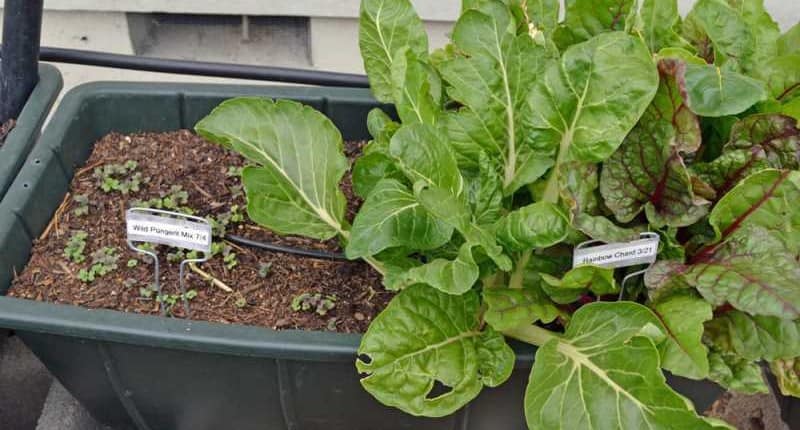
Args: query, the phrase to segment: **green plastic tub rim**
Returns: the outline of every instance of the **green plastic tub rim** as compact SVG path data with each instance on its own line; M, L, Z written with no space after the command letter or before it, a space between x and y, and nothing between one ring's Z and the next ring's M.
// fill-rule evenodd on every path
M63 80L59 70L48 64L39 64L39 81L32 92L22 111L16 120L16 125L6 138L5 142L0 148L0 200L3 197L38 138L42 127L63 85Z

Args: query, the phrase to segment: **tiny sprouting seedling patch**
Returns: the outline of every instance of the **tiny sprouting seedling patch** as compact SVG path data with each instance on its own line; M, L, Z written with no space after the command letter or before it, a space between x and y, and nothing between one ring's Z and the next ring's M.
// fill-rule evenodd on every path
M127 194L140 191L140 186L144 181L141 172L136 172L138 165L137 161L129 160L122 164L108 164L95 168L93 175L98 188L107 193L117 191L123 194Z
M310 294L312 293L303 293L292 298L291 309L296 312L307 311L314 312L321 316L325 316L331 310L335 308L337 299L336 295L324 295L320 293Z
M75 263L82 263L86 259L84 252L88 235L85 231L75 231L71 235L63 252L63 255L69 260Z
M263 279L267 277L269 274L272 266L272 262L259 262L258 276Z
M127 267L129 268L133 268L137 266L139 262L137 259L129 259L126 264Z
M195 298L198 294L196 290L192 289L185 292L187 293L175 294L163 294L156 296L156 301L165 305L166 314L171 316L173 307L180 301L184 300L190 301Z
M82 194L78 194L72 197L75 204L75 206L72 211L73 215L80 217L89 214L89 199L87 195Z
M104 247L91 254L92 260L91 266L87 269L80 269L77 276L79 280L88 283L92 282L99 277L101 277L117 269L117 263L120 257L115 247Z

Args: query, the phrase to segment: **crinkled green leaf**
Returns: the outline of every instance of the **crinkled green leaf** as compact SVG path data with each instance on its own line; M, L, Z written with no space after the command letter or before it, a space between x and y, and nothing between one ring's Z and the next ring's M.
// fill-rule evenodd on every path
M691 264L684 266L660 261L651 269L656 273L662 272L666 284L673 282L684 283L696 288L707 301L716 306L727 303L740 310L757 315L768 315L786 318L797 318L800 314L800 291L797 287L797 279L800 279L800 266L794 257L787 252L779 240L762 227L756 226L749 226L726 240L723 245L715 248L714 252ZM645 277L650 287L659 288L655 275ZM671 267L663 272L662 267Z
M406 179L403 174L397 167L394 160L388 155L379 151L375 151L358 158L353 165L352 170L352 179L353 189L356 194L362 198L367 198L378 183L384 179L392 179L400 181Z
M662 49L670 47L688 47L689 43L679 35L680 23L680 16L678 12L677 4L677 0L643 0L635 18L636 20L632 30L640 36L653 53L658 52Z
M769 363L771 370L777 381L779 389L783 395L788 396L800 397L800 358L793 358L791 359L786 359L776 360Z
M715 188L719 195L723 195L744 178L767 168L790 169L800 169L800 130L795 119L777 114L761 114L749 116L735 123L731 131L730 141L724 145L722 155L710 163L696 164L692 167L701 178Z
M754 52L748 57L743 59L743 64L747 72L752 76L758 76L758 69L764 67L764 63L778 54L778 49L777 42L780 35L780 30L778 25L771 17L765 8L763 0L728 0L728 4L735 10L736 10L752 35L754 42Z
M513 370L516 357L511 347L507 344L503 335L490 327L486 327L482 333L480 339L477 343L478 361L480 366L478 371L481 382L488 387L496 387L504 383L510 376Z
M435 124L440 114L441 107L442 85L439 76L428 63L424 61L412 50L406 47L397 52L393 60L391 72L393 87L393 97L399 116L404 123L412 123L419 122L427 124Z
M483 295L487 308L484 318L486 322L497 330L503 330L538 321L545 323L550 323L560 314L555 305L542 290L538 283L527 283L524 287L519 289L507 288L484 288Z
M764 83L739 73L720 68L714 65L707 65L687 64L685 68L684 81L682 88L685 92L687 105L696 114L707 117L717 117L741 113L756 103L765 99L767 95Z
M797 256L800 251L800 211L795 203L800 199L800 171L768 169L745 178L742 182L720 199L709 217L709 221L715 230L718 244L735 234L740 228L750 225L763 227L782 240L785 247ZM703 256L714 250L712 246L703 251L696 259L701 261Z
M588 41L572 46L565 51L560 61L551 61L531 92L527 100L534 112L530 117L530 125L533 130L535 146L558 151L558 156L545 193L548 199L558 196L562 164L570 159L585 162L597 162L608 158L618 147L627 133L632 129L652 99L658 86L658 73L646 46L641 41L623 33L614 32L601 34Z
M410 414L434 417L449 415L476 397L485 385L496 386L511 373L507 370L513 365L514 356L500 336L480 329L479 313L480 303L477 293L471 292L458 296L446 294L424 285L415 285L404 290L395 296L385 310L376 317L362 338L356 368L363 374L361 382L365 389L385 405L396 407ZM437 381L450 389L444 394L430 395Z
M239 153L257 166L244 168L242 178L248 201L248 214L253 221L281 234L296 234L318 239L328 239L345 230L342 225L346 201L338 185L347 169L347 161L343 153L342 137L331 121L318 111L296 102L284 100L273 101L268 99L247 97L229 100L221 104L196 125L196 131L203 137Z
M556 0L528 0L524 2L526 8L527 16L536 29L544 33L546 37L550 37L557 27L559 22L560 1Z
M565 6L565 26L569 31L575 41L585 41L601 33L626 30L626 20L636 2L632 0L567 0Z
M500 166L505 193L509 194L529 181L533 181L543 173L539 165L530 160L534 151L530 144L530 136L523 128L525 117L531 115L526 100L527 94L543 65L544 48L536 44L529 34L516 35L516 21L507 6L497 0L485 4L480 10L474 9L466 11L457 21L452 34L453 43L462 54L440 63L440 72L448 85L447 92L450 97L465 106L457 112L449 114L445 120L446 127L455 147L463 157L478 162L474 157L481 149Z
M726 343L730 345L730 349L738 355L751 361L764 360L772 361L778 359L791 358L800 356L800 321L769 316L754 316L736 310L727 312L708 323L709 330L713 330L718 336L727 336Z
M470 290L479 278L479 269L473 258L472 251L474 244L466 243L459 248L458 256L453 260L438 258L420 266L412 268L402 275L403 284L410 285L419 283L428 285L449 294L462 294Z
M556 244L563 240L566 236L569 225L569 220L561 208L556 205L542 201L525 206L511 212L499 220L495 229L499 239L508 249L519 251L534 248L545 248Z
M695 47L700 56L719 66L725 66L727 70L742 71L746 63L756 50L756 40L751 30L741 14L728 5L724 0L698 0L694 5L684 21L683 34Z
M428 47L428 41L424 26L409 0L362 0L360 10L359 35L359 45L365 69L369 78L373 95L380 101L388 103L395 101L392 80L392 67L397 53L407 47L415 54L419 56L427 55Z
M709 367L707 356L708 350L702 342L704 323L712 318L712 306L690 290L681 290L653 302L650 307L659 318L666 329L666 341L658 345L661 358L661 367L677 375L694 379L702 379L708 377Z
M800 54L800 23L797 23L786 32L779 37L777 42L778 48L778 55L783 55Z
M467 196L475 222L479 225L491 224L498 220L502 214L503 208L503 199L501 179L486 155L480 156L478 169L471 175L465 175L465 179L467 186Z
M430 125L418 123L417 124L403 125L392 137L390 147L391 156L395 158L398 165L412 183L422 182L430 186L438 187L459 196L464 189L464 180L460 173L454 153L448 143L446 135Z
M374 108L368 113L367 120L367 126L368 130L373 137L375 144L379 147L383 148L387 146L392 136L401 125L396 122L380 108ZM368 149L365 148L365 153L369 153Z
M618 293L619 289L615 281L613 269L587 265L588 266L580 266L570 270L560 279L551 275L543 273L541 275L543 282L541 285L543 289L554 302L562 304L567 304L576 301L580 296L589 291L593 293L597 296Z
M507 271L511 269L511 260L503 252L502 246L498 245L494 234L486 229L486 227L475 224L464 196L456 196L450 192L438 187L427 187L416 191L417 200L432 214L440 220L454 227L464 238L466 242L481 247L486 254L494 261L501 270Z
M756 363L741 358L731 353L712 351L708 356L710 369L709 378L723 387L729 390L747 394L768 393L769 389L763 378L761 367Z
M569 209L573 216L582 213L596 213L599 206L599 202L596 193L599 184L598 165L593 163L567 162L562 165L561 186L561 190L560 195L563 202Z
M585 214L577 214L573 220L573 226L591 238L597 240L608 243L615 242L624 242L633 240L639 238L639 234L646 229L642 228L626 228L618 226L606 217L600 216L593 216Z
M800 96L800 53L771 58L766 60L761 69L759 74L766 83L771 96L781 103L786 103Z
M607 206L621 223L630 221L644 209L651 224L659 227L664 225L678 227L693 224L707 213L709 203L693 193L689 174L683 161L682 152L694 152L701 144L700 128L696 116L687 108L680 89L680 81L685 65L677 60L666 59L659 63L661 82L655 97L637 125L628 135L618 150L603 165L600 189Z
M631 302L604 303L600 302L581 307L574 315L564 336L547 341L537 352L525 398L525 410L529 428L610 429L672 429L676 428L709 429L714 427L697 415L687 400L669 388L659 367L659 353L651 338L642 336L660 325L654 314L645 307Z
M454 229L451 226L432 217L419 203L412 192L403 184L393 179L384 179L377 183L354 219L349 242L346 248L347 257L352 259L374 255L388 248L401 246L418 250L434 249L443 245L449 241Z

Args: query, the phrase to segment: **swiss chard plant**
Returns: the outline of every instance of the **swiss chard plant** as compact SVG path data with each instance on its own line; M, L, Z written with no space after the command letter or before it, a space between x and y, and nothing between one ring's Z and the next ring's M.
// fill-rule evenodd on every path
M396 118L376 108L367 122L373 139L349 167L340 133L323 114L294 102L243 97L225 102L196 126L199 134L245 156L252 164L241 172L251 219L276 232L320 239L340 238L349 259L363 259L383 275L385 287L398 293L364 334L356 364L364 388L381 402L415 415L438 417L454 413L486 388L501 385L515 368L515 352L506 341L510 338L538 346L523 404L529 428L708 428L725 426L698 415L689 401L668 387L662 370L696 380L709 379L729 389L751 393L767 391L760 364L767 363L786 394L800 395L800 129L800 31L797 26L782 34L759 0L699 0L684 19L679 16L675 0L567 0L562 22L557 0L465 0L448 45L431 52L423 24L408 0L362 0L359 45L375 99L396 106ZM625 242L648 230L660 236L657 260L643 276L621 283L623 276L642 268L572 267L572 249L582 241ZM354 190L365 202L349 224L340 182L350 168Z

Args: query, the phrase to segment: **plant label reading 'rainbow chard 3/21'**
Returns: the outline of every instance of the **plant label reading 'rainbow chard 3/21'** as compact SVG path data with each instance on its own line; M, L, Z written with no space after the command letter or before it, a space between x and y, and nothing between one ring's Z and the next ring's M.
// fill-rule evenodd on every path
M623 243L613 243L589 247L581 247L580 245L575 248L573 256L573 267L585 265L591 265L610 268L616 268L644 264L653 264L656 260L659 242L659 236L655 233L641 233L641 239ZM587 245L592 242L586 242Z
M149 209L133 208L126 212L126 226L128 240L132 242L144 242L167 245L199 251L210 254L212 233L211 225L204 219L196 217L191 217L180 213Z

